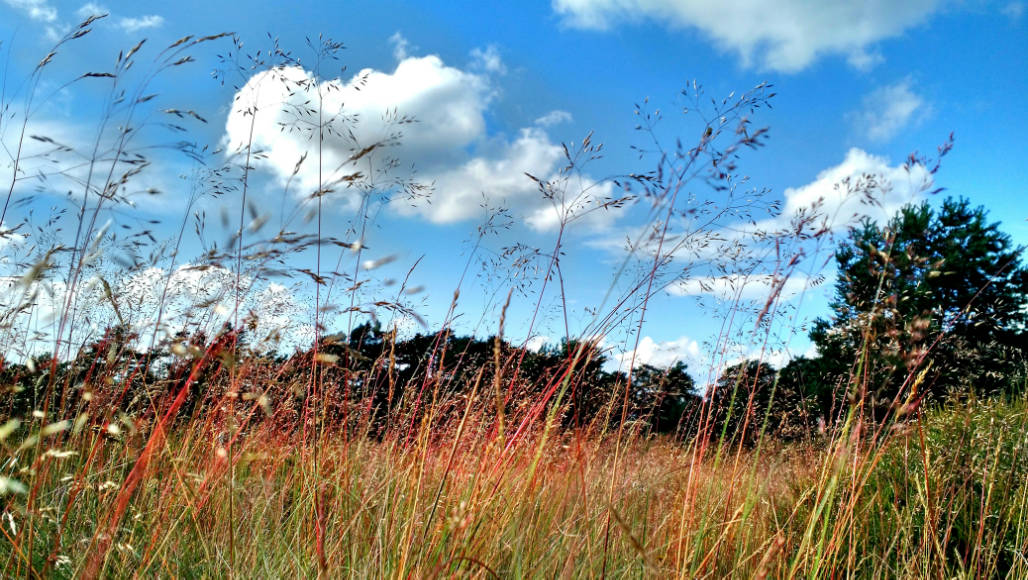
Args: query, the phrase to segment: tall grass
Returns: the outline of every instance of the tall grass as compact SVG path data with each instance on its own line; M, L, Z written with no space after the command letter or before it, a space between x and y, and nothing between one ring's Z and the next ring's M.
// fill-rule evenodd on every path
M588 418L577 415L602 338L627 332L625 351L636 352L652 298L689 272L775 273L767 301L747 305L739 288L725 316L710 379L732 358L740 327L750 345L764 351L788 316L780 293L807 256L831 245L818 205L794 216L784 232L752 232L747 239L724 239L723 230L777 209L737 173L742 154L763 144L768 130L752 128L751 119L773 96L768 85L709 104L696 84L683 93L697 115L695 144L662 147L659 114L638 110L641 132L652 137L653 171L612 178L622 195L601 199L584 171L603 151L591 136L567 149L567 165L554 179L533 178L559 218L552 248L513 246L501 254L513 279L539 265L528 337L553 300L565 335L564 360L535 384L523 379L528 346L509 345L502 336L514 289L503 286L491 356L449 350L464 274L415 379L397 385L397 327L387 328L380 356L358 373L359 348L333 349L331 304L345 304L346 339L360 316L382 312L417 317L410 305L371 293L373 268L360 268L374 208L388 195L423 195L426 186L398 174L388 151L410 121L393 112L397 132L378 143L353 142L346 172L324 171L320 145L350 120L324 118L320 108L296 111L296 126L313 136L319 183L297 201L289 181L281 196L298 206L273 234L262 233L268 220L248 197L258 152L251 140L215 168L199 170L175 240L146 242L148 229L122 238L100 225L107 216L132 211L128 192L149 162L133 141L154 112L205 122L195 111L167 106L148 88L161 74L193 62L190 52L209 42L231 42L224 69L245 81L254 72L298 61L281 48L246 56L238 39L218 35L184 38L158 53L144 74L130 75L144 43L118 55L112 72L82 74L75 80L111 83L91 151L71 161L57 142L43 152L81 187L70 218L75 236L59 240L29 219L3 232L7 247L23 248L19 228L37 233L11 284L14 298L3 314L5 421L0 429L0 566L5 577L241 576L502 577L976 577L1028 575L1026 400L969 401L922 413L918 420L868 426L858 397L814 440L784 445L767 436L767 421L741 374L728 395L707 391L700 414L674 436L652 434L632 409L634 359ZM588 324L576 334L568 320L568 298L561 261L569 250L566 234L580 219L635 203L650 215ZM291 354L254 348L242 338L260 323L245 305L263 282L301 273L313 282L312 341ZM4 216L29 176L20 169L40 76L63 47L89 34L91 18L70 33L33 71L25 92ZM107 280L111 273L136 273L163 267L156 318L134 329L129 294ZM340 191L358 192L361 203L343 238L325 236L322 203ZM181 272L220 275L221 284L185 307L170 298ZM227 244L209 243L203 196L233 201ZM183 270L179 252L190 222L209 250ZM742 435L730 433L713 402L727 398L741 414ZM309 46L319 64L333 59L343 46L322 38ZM60 298L49 322L35 312L49 291ZM320 103L322 87L316 82L295 86ZM106 331L94 333L82 321L109 318ZM220 301L233 305L224 327L215 306ZM715 197L694 199L696 187L710 188ZM497 223L489 220L478 232L479 243ZM387 396L370 392L372 383L387 386ZM204 148L179 147L199 160ZM682 269L681 255L698 256ZM135 259L114 260L117 249Z
M1012 404L966 405L931 414L926 423L866 455L806 447L743 452L717 468L678 442L640 438L624 442L617 458L612 440L567 433L543 444L541 432L509 452L487 436L488 425L466 423L447 432L427 433L411 446L395 438L320 441L322 463L317 486L310 479L313 459L272 429L262 429L237 442L232 466L225 451L193 429L178 429L148 467L115 536L102 575L219 576L231 571L244 576L315 575L321 558L314 541L320 500L326 503L324 556L334 576L522 576L832 577L847 573L862 577L1022 577L1028 570L1023 554L1025 536L1024 434L1026 406L1023 400ZM28 563L24 512L10 502L4 516L9 576L50 570L66 577L83 572L99 541L97 523L105 521L146 439L140 432L92 449L106 434L84 432L51 447L33 464L40 472L35 561ZM953 440L986 442L980 447L954 446ZM235 562L230 569L229 536L234 538ZM236 471L230 486L224 475L230 467ZM614 522L608 538L604 524L608 517ZM227 515L231 495L236 517Z

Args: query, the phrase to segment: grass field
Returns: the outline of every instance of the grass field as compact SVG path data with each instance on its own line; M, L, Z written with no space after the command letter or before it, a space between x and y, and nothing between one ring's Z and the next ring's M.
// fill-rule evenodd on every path
M545 432L544 426L507 446L471 417L462 424L423 430L411 441L390 432L382 441L326 435L304 442L257 428L219 445L202 426L181 426L157 443L145 468L133 475L154 435L47 428L45 417L5 437L7 471L31 489L5 502L3 521L4 576L55 576L284 577L326 575L340 577L811 577L1024 577L1028 572L1028 484L1028 405L1020 402L971 402L935 411L871 448L844 433L817 443L744 450L673 442L663 438Z
M579 396L600 337L627 336L621 352L635 352L652 299L683 274L669 271L677 253L719 242L720 231L778 208L742 186L735 164L740 152L761 147L767 130L751 126L750 115L770 100L769 85L713 104L696 146L671 148L618 199L593 199L575 187L581 165L602 153L591 137L565 151L568 165L551 182L533 178L559 218L552 248L512 248L491 292L510 301L512 280L526 289L532 321L517 331L532 336L537 317L565 330L565 361L524 385L526 345L502 344L507 306L482 314L484 333L496 333L495 350L471 356L446 351L462 286L458 286L417 381L397 384L396 327L386 327L381 354L357 372L358 355L327 353L328 332L380 315L419 318L402 293L378 283L375 267L390 257L369 257L363 244L381 190L357 172L302 197L285 187L282 206L296 206L293 220L274 233L251 197L252 142L217 159L224 164L197 178L175 239L155 241L125 192L138 180L147 148L130 142L136 122L163 114L183 123L205 120L191 109L152 109L149 83L167 71L193 62L189 52L230 37L186 37L158 54L144 75L132 68L141 45L120 54L112 71L79 77L113 84L94 150L69 161L59 143L26 133L33 97L55 52L34 68L6 124L14 160L6 204L32 204L21 183L21 145L31 140L49 149L32 155L74 165L53 172L82 180L66 215L32 219L4 232L5 278L14 298L0 314L0 388L0 578L149 577L799 578L1028 578L1028 402L1022 396L953 398L942 406L893 405L880 425L871 421L859 379L841 388L852 396L817 433L787 443L765 432L771 420L739 396L743 437L718 425L707 384L694 394L702 414L687 432L657 434L630 406L632 373L623 373L582 421ZM717 254L735 267L774 272L767 299L728 305L714 357L730 363L739 333L762 355L774 336L796 334L780 293L802 260L831 254L831 236L813 205L796 215L784 232L764 233ZM647 231L609 281L611 293L577 337L570 327L561 261L570 251L564 231L583 216L640 200L652 206ZM247 301L285 272L314 284L308 313L314 340L284 353L253 350L239 336L260 326ZM357 216L337 240L322 232L322 199L334 186L363 195ZM221 277L218 288L193 303L175 303L173 279L184 267ZM140 314L130 296L108 278L155 273L155 313ZM199 238L226 235L229 241L189 260L178 249L193 228ZM206 194L225 202L222 230L210 233L199 203ZM309 112L297 115L319 146L330 126ZM386 144L357 147L347 163L368 164ZM288 56L274 51L247 61L246 76L272 66L259 59ZM692 199L696 185L711 186L721 206ZM89 33L92 18L67 33L60 50ZM48 298L56 305L45 325L31 309ZM696 228L672 237L666 225L681 218ZM852 184L855 197L876 194L870 181ZM325 40L315 56L328 58L339 47ZM80 331L102 319L111 322L101 334ZM915 364L904 387L920 385ZM313 103L324 97L316 86L306 88ZM717 376L724 365L691 371ZM421 192L407 182L392 191ZM479 228L479 244L494 223ZM896 354L913 361L922 351Z

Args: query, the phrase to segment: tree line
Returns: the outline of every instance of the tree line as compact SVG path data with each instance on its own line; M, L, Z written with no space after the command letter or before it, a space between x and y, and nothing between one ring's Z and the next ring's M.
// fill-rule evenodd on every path
M534 351L497 337L461 337L445 331L402 339L372 322L321 339L317 347L289 355L260 353L247 348L247 329L225 328L215 336L178 334L147 352L132 347L138 339L127 326L113 327L71 361L56 362L44 355L23 364L2 363L2 412L9 417L25 417L42 410L52 416L70 417L85 410L94 418L130 417L142 422L166 412L179 394L186 398L174 413L214 423L231 408L248 408L289 429L317 422L322 425L359 424L372 437L400 424L416 425L429 411L435 420L458 419L468 403L479 405L483 413L516 418L550 409L564 428L610 429L627 423L649 432L691 437L699 433L750 443L762 435L787 440L814 438L855 413L878 424L911 418L927 405L960 397L1022 394L1028 379L1028 272L1021 262L1023 250L966 199L946 199L938 210L925 203L907 206L884 225L866 219L835 252L838 275L829 317L816 320L809 334L818 355L793 358L781 369L757 360L743 360L724 369L713 384L698 386L683 362L664 369L644 364L628 372L608 370L607 355L595 342L569 340Z

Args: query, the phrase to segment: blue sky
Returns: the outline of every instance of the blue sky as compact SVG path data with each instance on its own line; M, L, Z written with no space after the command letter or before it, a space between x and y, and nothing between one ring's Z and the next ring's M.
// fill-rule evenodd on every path
M4 101L11 117L0 129L7 150L0 166L8 182L32 69L58 39L89 13L109 13L88 36L63 46L41 79L28 133L47 134L80 151L95 137L108 81L97 78L62 86L82 72L107 70L118 54L147 37L131 80L138 83L160 48L187 34L235 33L243 49L224 39L195 49L195 62L162 73L151 83L155 98L148 123L168 108L196 110L208 123L183 120L186 136L171 137L157 128L139 133L140 148L184 138L226 152L205 154L209 167L225 163L250 140L246 103L257 106L253 141L266 153L255 163L249 195L272 229L310 230L303 198L318 187L316 164L305 162L292 178L298 159L311 145L300 133L280 132L282 103L303 103L283 88L307 81L338 96L324 99L323 115L340 119L361 116L349 126L358 142L370 143L395 129L404 133L390 152L400 167L380 174L376 188L401 178L432 184L431 203L375 202L362 256L333 249L324 260L352 272L359 261L393 260L359 275L370 280L359 303L395 297L398 285L382 285L387 278L402 279L417 261L408 285L425 289L402 298L433 327L444 319L466 262L472 260L457 308L459 330L495 333L513 259L502 252L516 243L548 253L556 237L554 214L525 172L545 179L559 174L562 143L580 143L586 134L604 145L604 156L590 163L567 187L588 192L585 204L620 193L607 177L652 170L657 160L631 149L652 143L636 128L635 104L664 113L656 133L665 145L697 143L702 127L695 114L683 115L681 89L698 80L708 97L721 98L769 82L777 96L751 117L753 127L769 127L767 146L742 154L738 173L790 211L823 196L840 217L831 224L840 235L855 210L878 217L919 196L918 173L899 169L911 151L931 153L953 133L956 141L934 183L985 207L1019 243L1028 243L1025 148L1028 122L1028 12L1021 1L783 2L688 0L566 0L508 3L459 2L237 3L226 2L104 3L4 0L0 4L0 56L5 64ZM697 370L711 363L709 342L724 331L714 272L677 255L663 277L669 285L652 298L640 341L639 360L662 365L681 357ZM562 265L571 334L589 328L626 259L622 240L636 236L649 216L644 203L613 211L597 210L567 227ZM226 239L217 216L240 211L236 191L186 207L194 162L164 149L146 149L154 164L135 180L134 193L152 187L164 193L135 196L135 208L104 213L114 226L147 224L159 240L175 237L187 209L208 211L207 241ZM812 286L831 248L807 248L807 257L783 292L783 304L797 324L826 313L827 283ZM56 175L46 181L19 179L5 228L27 220L37 223L54 208L74 210L67 186ZM867 172L892 181L892 191L879 193L885 210L871 210L840 199L835 182ZM235 70L218 62L218 55L268 52L271 34L301 65L274 73L260 67ZM351 240L361 197L349 191L325 196L324 229ZM564 336L564 323L556 286L548 285L540 318L530 329L537 342ZM506 331L526 336L540 287L538 280L514 295ZM280 321L303 320L312 289L303 277L279 281L277 300L296 303ZM510 226L474 245L476 229L487 216L479 204L506 208ZM305 41L321 34L346 44L338 60L317 64ZM809 349L802 328L775 335L776 361ZM773 264L766 259L743 296L760 310ZM344 136L327 142L324 166L344 166L353 143ZM631 325L614 328L607 342L615 356L632 348ZM194 261L205 246L188 230L180 262ZM390 109L417 122L391 129L381 118ZM717 204L719 195L696 182L687 191ZM5 253L31 247L38 233L6 245ZM309 251L292 257L290 267L313 268ZM21 165L44 173L53 167L39 160ZM764 225L782 224L786 218L755 216ZM743 331L753 325L741 315L732 326ZM70 235L73 228L56 226L53 238ZM735 350L744 355L760 347L746 342ZM217 67L227 71L222 84L209 73Z

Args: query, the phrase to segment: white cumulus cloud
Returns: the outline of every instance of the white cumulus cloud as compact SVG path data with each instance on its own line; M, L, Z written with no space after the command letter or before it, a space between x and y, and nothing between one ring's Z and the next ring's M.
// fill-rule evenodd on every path
M528 339L525 344L525 348L529 351L539 353L543 347L547 345L551 340L549 336L541 335L536 335Z
M639 366L645 364L660 368L667 368L679 362L684 362L692 373L704 370L707 364L701 345L698 341L686 336L667 341L658 341L648 336L644 336L640 341L635 353L635 366ZM632 351L613 354L614 358L622 369L626 369L632 360Z
M316 80L313 74L298 67L277 68L254 75L238 93L225 129L230 151L242 150L250 141L250 127L253 122L252 146L267 158L259 164L285 180L292 175L302 155L316 153L318 133L309 129L316 122L320 91L322 117L327 126L322 151L322 167L328 181L353 172L355 168L347 161L365 147L390 141L397 132L402 133L399 146L389 148L389 153L405 160L417 160L419 170L458 159L463 149L485 133L484 112L490 100L490 87L484 77L447 66L436 56L403 59L391 74L367 68L346 81L340 79ZM298 175L308 193L317 187L317 159L310 159L301 166ZM413 123L397 124L401 116L415 119Z
M843 229L866 217L882 222L889 219L904 205L921 200L933 183L932 176L925 166L917 164L906 167L902 165L890 165L887 159L866 152L857 148L851 148L841 163L820 172L814 181L805 185L786 189L784 193L785 202L781 216L777 219L778 223L766 222L759 224L769 230L785 225L790 217L815 206L821 216L818 222L830 230Z
M373 174L371 161L387 156L398 161L396 169L415 167L418 182L433 184L431 201L396 199L390 206L399 214L420 217L434 223L451 223L483 216L483 205L507 205L533 229L546 230L556 225L552 210L526 172L545 180L556 177L563 160L563 147L551 139L542 123L521 129L513 137L488 133L485 118L497 92L493 75L503 71L496 49L479 50L466 70L445 64L438 56L406 56L407 42L397 34L393 40L399 62L393 72L365 69L350 79L316 79L311 72L292 66L256 73L237 94L226 127L227 150L239 152L249 144L252 126L252 147L262 153L255 165L270 172L284 182L295 179L302 195L318 190L317 133L318 103L322 119L330 121L322 146L322 183L336 183L335 191L325 197L345 207L352 207L357 198L338 181L358 171L387 183L391 176ZM589 191L589 196L572 196L573 213L584 213L593 202L610 193L610 186L586 180L573 185ZM354 154L380 142L388 144L353 163ZM614 219L614 212L607 213L595 222Z
M794 73L805 68L824 55L842 55L859 68L872 64L878 58L872 48L879 41L902 34L905 30L924 21L939 8L942 0L871 0L863 2L848 0L824 0L817 2L802 0L781 0L773 2L762 0L553 0L553 9L571 26L593 29L608 29L621 22L647 20L689 30L699 30L724 51L736 53L744 65Z

